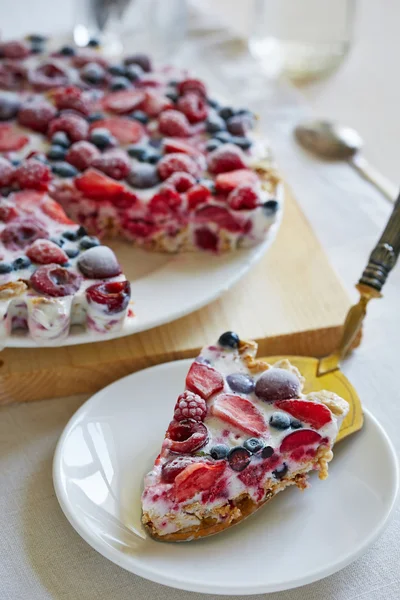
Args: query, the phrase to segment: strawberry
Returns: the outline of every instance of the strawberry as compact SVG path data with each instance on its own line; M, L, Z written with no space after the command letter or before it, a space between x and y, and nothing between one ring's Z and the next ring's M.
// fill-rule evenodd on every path
M207 118L208 112L207 106L204 100L198 93L190 92L179 98L177 105L178 110L182 112L187 118L191 124L199 123Z
M194 362L190 368L186 378L186 385L188 389L196 393L206 400L215 393L223 389L224 385L224 381L222 375L213 368L205 364Z
M88 136L89 126L86 120L80 115L72 113L68 113L56 118L51 121L48 128L48 135L50 138L58 131L64 131L72 142L76 142L81 140L85 140Z
M37 98L25 101L19 110L17 119L19 124L23 126L42 133L46 133L50 121L56 116L57 112L54 106L45 100L44 99L38 100Z
M225 469L225 465L224 461L220 461L212 464L201 462L190 464L176 476L174 483L174 494L177 501L180 502L192 497L201 491L205 491L212 487L215 483L222 475Z
M196 212L196 223L215 223L219 228L225 229L234 233L238 233L242 231L243 227L227 209L220 206L206 206L199 208Z
M250 186L246 185L240 185L230 192L228 199L228 203L230 207L234 210L251 210L255 208L258 204L258 196L254 189Z
M16 169L15 176L16 181L22 189L26 188L40 190L47 190L52 177L51 171L48 166L34 159L29 159L23 163Z
M172 137L166 137L163 141L163 148L166 153L183 153L195 156L199 156L199 151L189 142L182 141L181 139Z
M26 249L26 254L33 262L41 264L49 264L53 263L58 264L63 264L68 262L68 257L64 251L55 243L45 239L37 239Z
M258 182L258 177L256 173L248 169L240 169L229 172L217 175L215 182L217 193L228 194L234 190L239 186L247 186L251 187Z
M269 430L262 415L256 407L251 401L239 396L228 394L220 394L215 400L211 409L211 413L241 430L251 435L259 435L264 434Z
M173 186L178 192L183 193L190 189L196 182L194 177L188 173L177 171L170 176L167 181L168 184Z
M204 83L197 79L187 79L178 83L177 90L180 95L183 95L189 92L193 92L198 94L206 98L207 92L206 87Z
M36 208L41 206L44 198L45 197L45 193L33 190L23 190L12 194L12 199L14 203L18 208L27 213L34 213L36 210Z
M310 401L292 399L275 402L275 406L287 412L294 417L314 428L319 429L331 421L332 416L330 410L325 405Z
M145 99L145 94L142 90L132 89L122 90L109 93L103 98L102 103L103 108L113 113L122 115L127 114L139 107Z
M122 145L130 144L134 144L140 141L144 134L144 128L139 122L120 117L112 117L96 121L90 125L90 130L101 128L106 128Z
M293 432L286 436L283 440L280 447L280 452L284 453L289 452L296 449L300 447L318 443L322 438L320 434L310 429L302 429Z
M162 112L159 118L159 129L160 133L167 136L182 137L188 137L191 133L191 129L190 124L186 116L182 113L176 110L167 110L164 112Z
M237 146L230 143L226 143L217 148L208 155L208 167L210 172L214 174L218 174L236 170L246 168L246 162L244 152Z
M176 172L183 172L188 173L195 177L198 173L198 166L190 156L182 153L173 153L165 155L158 163L157 168L160 178L164 180L166 179Z
M75 179L75 185L86 197L100 200L105 199L112 199L119 196L125 192L124 186L113 179L95 169L91 168Z
M101 156L99 149L93 144L84 140L72 144L67 153L65 157L65 160L80 170L84 170L88 168L92 164L94 160Z
M0 123L0 152L8 152L21 150L29 141L29 136L24 135L19 133L14 129L12 125L5 123Z
M72 220L68 218L60 204L59 204L47 195L46 194L43 198L41 205L42 210L45 214L56 222L68 225L75 224Z
M189 209L194 209L198 206L208 201L211 197L211 192L208 187L204 186L200 184L197 184L191 187L187 195Z
M165 185L160 189L158 193L154 195L150 201L149 206L150 213L154 215L168 215L177 211L182 203L182 199L179 193L171 186Z
M7 186L10 184L14 176L15 168L7 159L0 156L0 187Z
M146 90L145 94L145 98L141 104L140 109L144 111L149 117L156 117L163 111L173 108L173 105L170 99L154 91Z
M162 466L161 473L161 480L165 483L173 483L177 475L183 471L187 466L194 463L199 462L199 458L190 456L180 456L176 458L167 462ZM157 464L157 460L156 458L155 464Z

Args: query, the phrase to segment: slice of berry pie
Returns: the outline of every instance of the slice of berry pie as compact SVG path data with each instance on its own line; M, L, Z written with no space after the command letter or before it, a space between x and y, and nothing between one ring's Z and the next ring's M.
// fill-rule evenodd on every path
M101 55L101 47L80 49L69 46L53 49L44 36L32 35L23 41L0 42L0 319L0 338L16 327L28 327L34 339L58 340L67 334L71 323L82 323L100 333L112 331L123 323L129 299L129 285L121 273L115 257L105 246L91 249L99 241L92 236L120 238L147 249L168 252L202 250L216 253L256 244L262 241L277 218L280 206L281 187L266 144L251 135L256 119L250 111L222 105L210 96L204 83L175 68L165 66L154 68L148 56L135 54L111 63Z
M152 470L146 477L142 498L143 522L151 536L162 541L186 541L218 533L241 521L291 484L303 490L308 486L307 479L309 471L317 470L321 480L328 476L328 463L333 457L332 448L342 422L348 411L348 402L326 390L302 395L304 378L287 359L272 365L256 359L257 343L241 341L232 331L221 336L217 344L205 348L191 366L186 379L186 389L178 398L161 450Z

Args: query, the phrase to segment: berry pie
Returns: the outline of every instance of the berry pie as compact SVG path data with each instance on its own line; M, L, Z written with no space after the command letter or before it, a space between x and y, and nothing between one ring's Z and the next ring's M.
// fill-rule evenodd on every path
M348 411L348 403L333 393L326 391L313 392L306 395L302 393L304 380L297 368L285 359L271 365L255 358L258 344L239 340L236 333L226 332L219 339L217 345L206 347L192 364L186 378L186 389L177 399L172 420L167 430L161 451L151 471L146 477L142 498L143 522L151 536L160 541L187 541L218 533L243 520L288 486L295 485L302 490L308 487L307 479L309 471L318 470L320 479L326 479L333 446L342 422Z
M109 62L94 45L81 50L66 45L51 52L43 35L31 35L23 41L0 42L0 290L1 336L8 335L15 327L27 327L36 340L58 340L67 335L71 323L80 323L101 334L120 327L129 311L129 287L111 250L97 239L116 237L147 249L166 252L201 250L216 253L256 244L262 241L277 217L281 187L266 145L251 134L256 119L249 110L226 107L210 97L204 83L173 67L153 68L148 56L141 54L127 56L119 62Z

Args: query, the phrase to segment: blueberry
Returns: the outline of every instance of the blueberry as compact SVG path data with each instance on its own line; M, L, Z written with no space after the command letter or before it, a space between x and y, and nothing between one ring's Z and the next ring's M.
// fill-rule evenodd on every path
M43 43L38 43L34 42L32 43L31 44L31 50L32 54L39 54L44 52L45 48Z
M32 43L39 43L43 44L47 39L47 37L40 34L31 34L26 37L27 41L31 42Z
M95 38L91 38L88 42L87 46L96 48L100 46L100 42L99 40Z
M55 237L53 237L49 239L51 241L60 247L61 247L65 244L65 240L61 239L63 238Z
M69 258L75 258L79 253L79 249L75 248L68 248L70 249L65 249L65 252Z
M110 65L108 69L109 73L116 76L124 76L125 74L125 67L121 64L116 64L114 65Z
M156 167L150 164L146 163L137 164L133 169L127 179L129 184L133 187L140 189L145 189L152 188L160 182Z
M210 449L210 454L212 458L217 460L226 458L229 452L229 448L226 445L222 444L218 444L214 446Z
M135 158L141 162L146 162L154 164L160 160L161 156L159 152L147 145L134 144L136 145L129 146L127 150L128 154L132 157Z
M139 65L135 64L131 64L131 65L126 66L124 73L125 77L132 82L139 80L142 76L143 74L143 70Z
M252 144L252 140L246 137L232 136L230 142L240 147L241 149L246 150L250 148Z
M239 345L240 340L239 336L235 333L231 331L229 331L224 333L219 337L218 344L224 347L228 347L233 349L237 349Z
M215 138L213 139L208 140L205 147L207 151L211 152L212 151L219 147L221 145L221 141Z
M59 163L54 163L52 166L52 172L56 175L63 178L67 178L76 176L78 174L78 170L72 165L66 162L57 162Z
M278 201L274 200L269 200L264 203L263 204L263 208L264 212L269 216L272 215L276 213L279 207L279 205Z
M214 136L216 139L223 143L227 143L231 142L232 138L232 136L226 131L220 131L222 132L217 132Z
M79 244L79 248L86 250L100 245L100 241L96 237L88 236L83 236Z
M52 145L49 150L47 154L47 157L51 160L62 160L65 158L66 152L66 148L63 147L59 145Z
M15 259L13 263L13 267L15 270L19 270L27 268L31 265L31 260L27 257L20 257L16 259Z
M226 379L228 384L232 391L247 394L251 393L254 389L255 384L253 379L249 375L242 373L235 373L228 375Z
M0 190L0 196L6 197L10 195L12 193L16 191L16 190L17 189L12 186L8 186L6 187L1 187Z
M128 116L133 119L138 121L143 124L147 124L149 120L149 119L148 115L144 112L140 110L136 110L131 113Z
M261 453L261 457L265 459L269 458L274 454L274 450L271 446L267 446L265 447L264 447Z
M249 452L254 453L258 452L260 450L264 447L264 445L262 441L256 438L249 438L249 439L245 441L243 445Z
M120 77L114 77L111 81L109 85L110 90L115 91L123 90L127 89L132 86L131 85L130 80L123 76L118 76Z
M176 103L177 99L178 101L178 96L177 92L173 91L169 91L164 95L168 98L173 102Z
M9 263L1 263L0 261L0 274L6 274L11 272L12 270L13 272L13 266Z
M218 109L220 106L219 102L213 99L209 98L208 97L207 101L209 105L210 106L215 109Z
M150 59L148 55L140 53L137 54L129 56L124 59L124 63L127 67L128 66L133 64L138 65L142 68L142 70L146 72L150 72L152 69L152 67Z
M100 149L103 149L110 145L112 141L112 137L110 133L107 129L103 128L94 128L90 134L90 141L96 146Z
M78 235L77 231L65 231L64 233L63 231L62 237L68 240L69 241L77 241L78 237Z
M94 112L87 117L87 120L92 123L93 122L104 119L105 117L103 113L99 112Z
M253 124L253 118L249 115L244 114L240 115L237 114L227 120L227 126L228 130L232 135L237 136L245 136L248 130L252 128Z
M284 430L289 428L291 423L290 422L290 418L287 414L278 412L274 412L270 418L269 421L270 426L276 428L274 429Z
M298 419L292 418L290 422L290 426L294 429L298 429L303 427L303 424Z
M78 231L77 229L76 233L79 239L80 238L87 235L87 231L85 227L81 226L79 226Z
M71 143L66 133L62 131L58 131L52 136L51 140L52 144L56 145L61 146L64 148L68 148L72 144Z
M72 46L66 45L62 47L59 52L61 55L68 56L74 56L76 53L76 51Z
M234 448L229 452L228 459L229 464L232 469L239 472L243 470L247 467L251 460L251 453L246 448L238 446Z
M282 465L272 472L273 476L277 479L279 480L283 478L284 478L288 471L288 467L285 462Z
M0 93L0 121L4 121L12 119L16 116L20 106L20 102L17 97L13 94L9 93Z
M225 131L226 129L226 124L225 122L220 116L216 115L212 115L207 119L206 124L206 131L209 133L213 134L221 131Z
M219 116L226 120L234 116L235 114L235 112L233 108L229 107L224 107L219 110Z
M158 149L160 148L163 142L163 140L159 138L152 138L151 140L150 138L149 145L151 146Z
M21 164L21 160L14 158L9 161L13 164L12 165L17 167L18 166Z
M105 73L103 67L96 63L87 63L81 70L81 75L84 80L89 83L93 84L97 84L102 82L104 78Z

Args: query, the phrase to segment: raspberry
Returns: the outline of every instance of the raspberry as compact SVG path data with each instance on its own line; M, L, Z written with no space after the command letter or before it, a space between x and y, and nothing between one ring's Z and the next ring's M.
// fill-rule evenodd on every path
M233 210L249 210L253 209L258 205L259 201L258 196L254 189L247 185L242 185L231 191L228 197L228 203Z
M205 400L195 393L188 391L186 391L179 395L174 410L174 417L176 421L181 421L190 418L199 421L203 421L207 413L207 406Z
M177 105L178 110L180 110L188 119L191 124L194 124L203 121L207 118L208 112L207 106L202 96L201 97L198 93L190 92L179 98Z
M174 110L167 110L164 112L162 112L159 118L159 132L166 136L187 137L190 135L191 131L190 124L186 116L182 113L178 111Z
M40 190L48 190L48 185L52 178L51 170L48 166L34 159L29 159L15 170L15 179L22 189L26 188Z
M89 115L92 107L91 102L80 89L74 86L69 86L56 89L53 94L55 105L59 110L68 109L74 110L85 116Z
M168 184L173 186L177 191L181 193L185 192L194 185L196 181L194 177L188 173L182 172L177 171L170 176L167 181Z
M167 215L171 212L175 212L180 206L182 202L182 199L178 192L171 186L164 186L158 193L154 195L149 204L149 211L155 215Z
M0 156L0 187L4 186L8 186L12 180L14 175L15 169L11 163L6 159Z
M22 41L10 41L0 45L0 54L6 58L13 59L23 59L30 54L30 50L29 45Z
M216 174L223 173L244 168L246 167L245 156L241 149L233 144L227 143L219 147L208 155L208 167L210 172Z
M83 141L76 142L70 147L66 155L65 160L80 170L85 170L92 164L94 160L100 156L100 152L97 147L89 142L82 140Z
M17 209L10 203L2 199L0 202L0 221L7 222L8 222L14 219L19 216L19 213Z
M101 155L93 161L92 166L96 168L114 179L118 180L125 179L131 171L131 164L127 153L120 149L114 149L108 151Z
M45 239L37 239L27 248L26 254L32 261L41 264L52 264L50 263L62 264L68 262L68 257L64 251L55 243Z
M49 123L55 116L57 112L54 106L45 100L32 99L25 102L21 107L18 113L18 123L23 126L42 133L46 133Z
M203 82L197 79L186 79L178 84L177 89L179 94L182 95L186 94L188 92L194 92L200 95L205 97L207 95L207 91L205 86Z
M163 180L167 179L171 175L176 172L183 172L188 173L194 176L198 174L198 167L194 160L187 155L182 153L170 153L162 158L158 163L157 167L159 175Z
M72 142L76 142L87 138L89 130L89 126L86 120L81 116L74 114L65 114L52 120L49 125L48 132L50 139L56 131L64 131Z
M201 184L197 184L191 188L188 192L187 196L189 209L195 209L199 205L206 202L211 197L211 193L209 189Z

